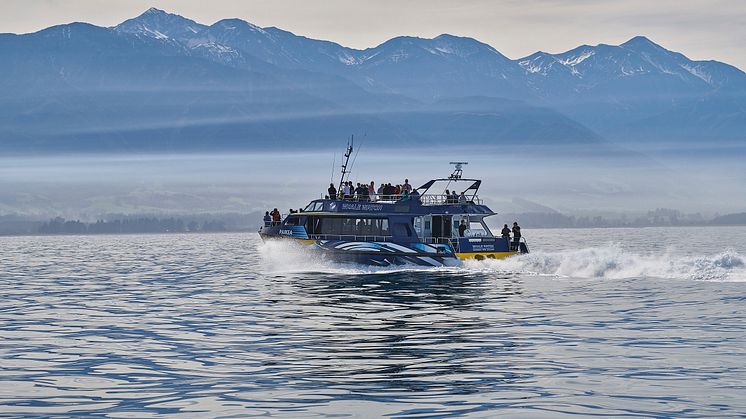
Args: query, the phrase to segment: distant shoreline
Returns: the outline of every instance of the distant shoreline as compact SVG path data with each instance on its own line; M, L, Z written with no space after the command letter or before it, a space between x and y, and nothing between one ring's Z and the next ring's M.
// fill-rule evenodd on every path
M218 234L256 233L260 227L258 226L254 228L244 229L232 229L220 231L163 231L141 232L123 232L101 233L50 233L46 234L42 233L0 233L0 237L65 237L88 236L125 236L148 235L195 235ZM711 224L697 224L695 225L659 225L637 226L616 226L572 227L524 227L524 231L537 230L578 230L601 229L612 229L616 230L631 229L666 228L719 228L746 227L746 224L715 225Z
M43 220L16 215L0 216L0 237L19 236L119 235L148 234L221 233L232 233L255 232L260 229L263 213L255 211L244 213L159 215L153 214L128 215L120 214L102 215L94 221L84 221L59 217ZM706 218L698 214L684 214L677 210L660 208L641 215L621 214L617 216L569 215L553 212L498 213L488 219L486 224L495 232L502 224L517 221L525 229L569 229L624 228L636 229L651 227L729 227L746 226L746 212L721 215Z

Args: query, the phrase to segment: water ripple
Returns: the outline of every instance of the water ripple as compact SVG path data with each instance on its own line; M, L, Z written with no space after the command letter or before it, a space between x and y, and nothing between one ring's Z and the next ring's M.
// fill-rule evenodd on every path
M376 270L332 264L309 258L294 262L273 254L252 235L210 235L8 238L0 242L3 258L0 268L0 413L10 415L61 416L103 415L112 417L197 416L391 416L430 417L556 416L566 414L642 417L658 416L681 417L741 416L746 412L744 298L741 283L630 277L604 281L553 275L545 276L489 264L471 265L465 268ZM740 265L732 254L713 258L719 268Z

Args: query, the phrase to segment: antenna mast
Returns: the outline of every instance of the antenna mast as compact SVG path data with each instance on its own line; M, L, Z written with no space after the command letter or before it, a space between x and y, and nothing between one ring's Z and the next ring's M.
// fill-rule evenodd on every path
M330 183L334 183L333 179L334 173L334 169L336 165L336 154L335 152L333 158L332 171L331 169Z
M342 167L342 173L339 185L338 192L342 191L342 187L345 180L346 175L350 174L352 172L347 170L348 166L349 159L352 154L354 142L354 136L351 135L350 139L347 144L347 148L344 157L344 162L341 167Z
M449 177L449 179L455 180L457 179L461 179L463 170L462 171L462 166L464 165L468 165L468 162L449 162L449 164L454 165L455 165L455 168L453 172Z

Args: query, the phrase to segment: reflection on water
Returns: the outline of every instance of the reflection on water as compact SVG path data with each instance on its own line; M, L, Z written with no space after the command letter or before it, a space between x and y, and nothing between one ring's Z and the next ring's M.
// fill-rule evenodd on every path
M477 265L454 269L409 269L377 271L331 264L309 258L286 260L286 253L271 255L253 235L223 235L6 238L0 244L4 258L0 267L0 360L0 413L13 415L92 414L137 417L182 414L186 416L275 415L293 417L355 414L359 416L490 416L504 414L553 417L561 413L680 417L738 415L746 411L743 395L746 366L742 283L643 279L574 279L501 270L499 266Z

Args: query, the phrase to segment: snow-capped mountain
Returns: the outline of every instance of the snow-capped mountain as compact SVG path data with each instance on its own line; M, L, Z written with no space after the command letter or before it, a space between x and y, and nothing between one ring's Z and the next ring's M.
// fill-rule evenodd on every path
M602 144L601 137L618 141L645 140L743 140L746 129L746 74L737 68L717 61L695 61L638 36L620 45L584 45L558 55L540 52L513 61L491 46L470 38L444 34L432 39L402 36L364 50L351 49L333 42L307 38L273 27L263 28L239 19L225 19L208 26L158 9L151 9L110 29L82 23L59 25L28 35L0 34L0 57L10 65L0 66L0 110L0 148L84 148L102 144L138 147L272 147L282 145L313 146L363 130L396 143L513 143L521 141Z
M326 72L336 72L334 67L342 64L340 57L347 57L352 50L331 42L315 40L296 36L290 33L274 28L264 29L245 21L238 19L226 19L218 22L208 28L191 42L192 46L205 40L228 46L244 52L278 66L286 68Z
M478 95L528 99L522 71L517 65L493 48L474 39L443 34L432 39L427 39L412 37L397 37L377 46L356 53L355 60L347 66L346 72L362 84L366 84L369 88L404 94L421 100L430 101L446 97Z
M178 15L169 13L156 8L150 8L140 16L127 20L116 26L113 29L119 32L128 33L162 40L171 39L182 41L187 41L206 28L206 26Z
M429 100L457 95L494 95L518 98L531 93L525 87L522 70L513 62L490 46L472 39L444 34L432 39L409 37L398 37L385 42L377 47L361 50L344 47L333 42L311 39L276 28L262 28L240 19L224 19L208 27L157 9L151 10L114 28L118 31L163 40L176 40L203 56L231 65L240 65L250 56L282 68L304 70L341 75L374 92L404 94L418 99Z
M586 124L611 139L629 141L653 141L664 136L700 141L705 138L718 138L739 139L746 125L746 74L735 67L715 61L695 61L678 52L671 51L642 36L637 36L618 46L601 44L594 46L584 45L560 54L536 53L516 61L526 72L528 85L547 103L561 107L565 113Z
M668 50L642 36L638 36L618 46L601 44L596 46L584 45L560 54L551 54L539 52L518 60L518 64L526 71L530 85L544 97L568 99L568 95L586 96L599 95L640 98L665 94L675 97L699 94L726 87L742 88L744 81L744 73L734 67L712 61L692 61L682 54Z
M642 36L635 37L620 45L584 45L560 54L537 53L517 60L510 60L492 47L474 39L444 34L432 39L403 36L394 38L374 47L363 50L348 48L333 42L307 38L274 27L264 28L239 19L225 19L207 27L180 16L151 8L146 12L115 27L116 31L150 37L166 42L175 40L202 56L234 66L242 66L252 58L286 69L297 69L343 76L372 92L401 94L427 101L456 96L481 95L537 100L566 100L572 96L637 97L664 94L687 97L722 88L745 88L746 75L737 68L713 61L692 61L682 54L668 50Z

